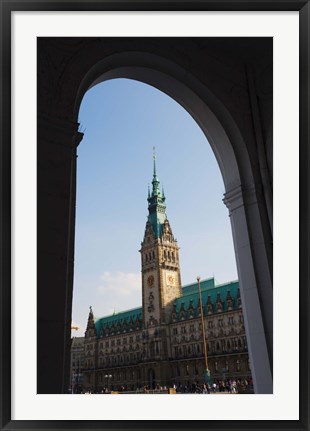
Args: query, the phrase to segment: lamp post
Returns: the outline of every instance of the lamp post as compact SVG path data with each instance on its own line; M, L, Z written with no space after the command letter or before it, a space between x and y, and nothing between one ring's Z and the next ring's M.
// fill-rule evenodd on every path
M107 381L107 390L109 393L109 381L112 377L112 375L108 374L106 374L105 377Z
M79 393L80 387L80 372L81 368L80 359L80 354L79 352L78 359L78 367L77 371L76 386L76 393Z
M198 288L200 303L200 310L202 327L203 345L204 350L205 368L205 377L204 375L205 382L209 384L211 380L210 373L210 371L208 367L208 361L206 343L205 334L204 319L203 314L202 299L200 285L200 276L197 276Z

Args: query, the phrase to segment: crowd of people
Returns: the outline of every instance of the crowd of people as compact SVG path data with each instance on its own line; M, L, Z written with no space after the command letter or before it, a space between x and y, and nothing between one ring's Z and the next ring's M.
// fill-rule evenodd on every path
M223 393L235 394L240 393L249 393L253 392L253 382L249 379L237 379L239 380L231 379L227 379L225 380L215 380L211 383L200 383L194 382L189 385L184 385L180 384L178 385L174 385L175 390L176 388L176 393L200 393L204 394Z
M253 383L252 379L227 379L225 380L217 380L213 382L212 387L212 391L215 392L238 393L252 393L253 391Z
M118 393L157 394L155 393L186 394L215 394L219 393L234 394L253 393L253 383L251 379L227 379L219 380L215 379L210 383L203 383L195 382L187 384L178 383L173 385L172 387L162 386L157 384L152 388L148 385L134 388L130 388L123 386L116 388L109 388L105 387L100 390L95 392L90 390L81 393L89 394L94 393L101 394Z

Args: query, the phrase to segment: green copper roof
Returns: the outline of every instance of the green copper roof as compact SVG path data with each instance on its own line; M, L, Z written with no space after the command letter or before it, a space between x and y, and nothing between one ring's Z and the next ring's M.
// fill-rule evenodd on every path
M213 278L207 280L201 281L200 285L201 289L202 302L204 309L204 315L206 312L206 305L209 297L213 308L213 312L216 312L216 305L218 298L223 302L223 312L227 311L227 296L230 295L233 302L233 309L238 308L239 281L236 281L220 285L215 285ZM174 305L176 313L179 314L182 307L186 313L186 317L188 317L188 308L192 305L194 309L198 310L199 299L198 288L198 284L194 283L183 288L183 295L175 300Z
M137 319L142 322L142 306L134 309L128 310L123 312L115 313L112 315L104 317L97 319L96 317L95 322L96 332L98 336L102 327L105 329L107 328L111 328L114 324L115 326L119 324L121 325L126 324L130 324L130 322L136 323Z
M200 282L201 291L202 291L206 289L213 289L215 286L215 281L214 277L207 279ZM191 293L198 292L198 286L197 282L182 287L183 296L184 295Z

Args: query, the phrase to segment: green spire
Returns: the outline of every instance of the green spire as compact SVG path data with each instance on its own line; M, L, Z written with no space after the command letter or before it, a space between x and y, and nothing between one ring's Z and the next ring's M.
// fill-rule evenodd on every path
M156 162L155 147L153 147L153 172L152 189L152 193L148 192L148 200L149 204L148 207L149 213L148 220L151 224L156 238L160 237L162 232L162 226L167 217L165 210L166 210L164 193L163 196L160 191L160 183L157 177L156 168Z

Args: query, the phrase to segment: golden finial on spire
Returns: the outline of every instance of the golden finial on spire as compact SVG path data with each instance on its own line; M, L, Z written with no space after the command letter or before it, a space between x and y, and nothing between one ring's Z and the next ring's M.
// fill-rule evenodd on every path
M153 181L156 180L157 180L156 171L156 159L155 146L153 146L153 166L154 164L153 171Z

